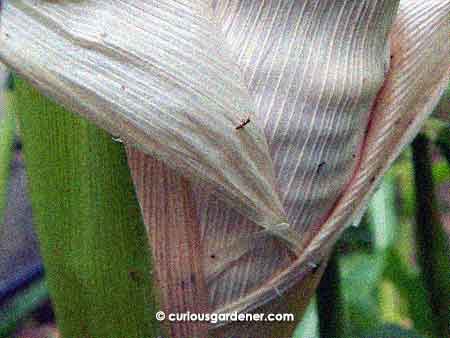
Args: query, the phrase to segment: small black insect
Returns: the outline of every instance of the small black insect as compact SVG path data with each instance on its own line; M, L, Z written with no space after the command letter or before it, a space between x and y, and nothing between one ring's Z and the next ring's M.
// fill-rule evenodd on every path
M324 168L326 164L326 162L322 162L318 165L317 169L317 173L321 173Z
M249 122L250 124L250 118L247 118L247 120L242 120L240 124L236 127L236 131L237 130L244 128Z

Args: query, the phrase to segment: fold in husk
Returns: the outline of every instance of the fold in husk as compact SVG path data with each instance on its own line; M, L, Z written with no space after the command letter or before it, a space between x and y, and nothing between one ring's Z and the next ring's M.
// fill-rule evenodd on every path
M306 278L322 261L342 230L362 212L372 191L388 167L417 131L448 82L450 69L449 23L450 5L447 0L402 0L392 31L392 23L397 13L398 1L382 0L314 0L292 1L215 0L212 12L208 2L163 0L158 2L132 1L69 1L49 2L31 1L9 1L2 14L0 41L0 58L44 91L74 111L87 116L128 143L156 156L185 175L205 180L210 185L194 187L205 255L203 261L211 305L216 312L248 311L279 297L295 284ZM297 257L293 257L287 248L262 229L283 222L291 224L291 235L277 234L296 246ZM153 177L147 173L140 186L151 194ZM251 122L241 129L235 129L249 113Z
M256 104L258 119L264 129L274 164L277 183L288 219L302 239L300 251L306 250L311 239L328 217L353 176L359 160L362 145L371 116L371 110L389 67L389 53L388 34L397 11L399 1L356 1L240 1L225 0L216 2L215 13L222 26L233 56L239 65ZM260 232L260 228L212 195L207 197L198 194L198 213L203 229L203 238L206 248L205 267L213 304L219 311L250 310L257 305L256 301L263 303L285 291L286 286L269 287L275 277L293 265L293 258L283 245ZM312 267L320 262L322 252L307 258ZM267 292L261 293L264 285L268 286Z
M156 281L161 292L162 308L166 313L210 313L208 296L203 269L203 254L200 239L200 232L195 213L195 207L190 182L170 169L164 163L129 146L127 152L129 164L142 210L145 224L151 224L152 232L150 240L153 251ZM207 337L208 323L204 322L177 321L171 323L169 330L170 337ZM152 189L146 188L150 182Z
M303 254L294 260L284 246L266 235L255 225L199 186L196 193L198 216L203 226L202 237L206 252L204 265L212 304L216 312L249 311L276 298L281 299L292 286L304 280L321 263L343 229L358 218L378 181L388 167L414 135L437 101L448 80L449 63L448 28L449 4L443 0L428 2L413 0L401 1L398 16L388 39L389 23L394 17L398 4L386 1L341 2L325 1L276 1L260 2L215 1L217 16L221 23L234 57L238 61L256 103L260 122L264 127L276 169L277 180L290 221L305 239ZM152 191L152 178L148 173L144 190ZM225 331L216 331L218 337L229 330L234 329L225 326ZM304 141L309 136L314 142Z
M313 238L300 257L283 271L272 275L268 281L235 302L218 307L218 311L249 310L276 297L276 290L283 291L293 286L309 268L310 262L319 260L335 242L345 227L355 221L366 207L368 200L382 176L402 150L417 133L426 117L430 115L447 85L450 79L450 19L450 5L447 0L426 1L414 0L401 0L399 12L390 36L392 63L383 86L377 97L359 156L360 160L350 182L325 221L321 224L318 231L310 230ZM238 280L231 285L239 285L249 276L242 274L234 277ZM261 270L267 269L267 265L259 264Z
M0 41L0 59L44 92L72 111L87 117L128 144L136 145L145 152L154 155L184 175L205 181L212 185L216 194L254 221L279 236L295 247L300 240L285 224L286 218L274 184L273 169L265 138L254 119L255 107L241 76L240 71L223 44L223 36L214 18L210 4L203 1L182 1L164 0L156 2L137 1L54 1L15 0L7 2L2 11ZM249 118L250 122L243 128L235 128Z

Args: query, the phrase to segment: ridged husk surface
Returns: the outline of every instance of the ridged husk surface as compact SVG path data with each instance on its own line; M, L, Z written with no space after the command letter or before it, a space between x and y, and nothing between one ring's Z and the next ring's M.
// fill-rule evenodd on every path
M211 308L217 312L248 311L279 297L304 278L321 263L345 227L358 220L383 173L418 131L448 83L450 68L450 3L446 0L340 0L291 0L141 1L22 1L8 1L1 16L0 59L55 99L118 136L127 144L166 163L174 172L190 179L204 255L203 264ZM129 157L139 195L144 214L166 209L162 203L145 201L160 177L152 173L152 157L136 155ZM177 224L167 223L175 237ZM148 224L151 236L156 236L152 224Z
M194 188L198 218L202 226L202 243L205 249L204 264L212 306L219 312L248 311L279 297L292 286L304 280L321 261L346 226L358 222L374 189L392 162L415 135L446 87L449 79L450 49L448 39L450 32L449 21L450 5L444 1L423 2L417 1L401 1L398 7L392 2L274 1L263 2L245 1L216 1L215 11L234 57L241 69L258 111L258 122L264 130L274 163L277 185L288 219L304 240L301 257L296 257L281 243L261 230L259 226L222 201L211 191L202 186ZM141 189L151 190L153 177L147 173L147 181L140 185ZM146 166L146 161L140 158L140 164L130 159L134 165ZM395 17L392 29L389 23Z

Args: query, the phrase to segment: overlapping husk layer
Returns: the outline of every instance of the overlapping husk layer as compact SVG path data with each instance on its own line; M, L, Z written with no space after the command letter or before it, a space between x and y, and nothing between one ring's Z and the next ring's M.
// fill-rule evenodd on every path
M185 246L193 246L203 270L201 274L210 309L216 312L251 311L263 305L285 302L289 294L303 294L305 307L323 270L330 249L346 226L357 221L364 211L369 198L386 170L418 131L446 86L450 75L450 5L447 0L361 0L312 0L292 1L288 0L142 1L51 1L17 0L7 2L2 12L0 36L0 60L69 109L90 119L122 140L129 148L129 161L151 239L164 238L153 242L153 250L167 250L167 241L180 237L180 226L195 223L199 236ZM168 209L165 201L173 200L175 192L158 184L162 176L167 180L189 180L179 198L183 213ZM164 272L170 265L156 267L161 281L179 278ZM217 334L245 328L226 325L215 329ZM196 210L187 213L186 204Z

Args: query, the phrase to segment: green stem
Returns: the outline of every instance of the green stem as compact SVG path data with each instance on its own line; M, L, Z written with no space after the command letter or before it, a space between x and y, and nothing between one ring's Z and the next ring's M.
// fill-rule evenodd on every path
M433 332L433 317L430 306L428 304L426 292L422 279L414 272L412 272L410 266L404 262L404 258L399 253L399 249L396 247L391 247L386 253L385 263L387 263L383 273L383 277L394 284L400 295L400 298L408 300L408 314L414 325L414 329L421 332ZM385 313L384 309L382 307L382 312Z
M320 338L335 338L344 337L344 318L341 288L341 283L338 260L339 262L339 256L337 250L335 249L329 260L328 264L317 289L317 302L319 322Z
M416 222L415 227L417 255L418 260L425 286L427 290L429 302L433 313L435 328L434 337L450 337L450 257L449 255L450 251L448 239L439 221L434 196L434 184L432 174L431 157L429 147L429 141L425 135L419 134L414 141L412 145L416 193Z
M159 326L155 319L157 308L154 292L151 286L151 263L146 233L127 164L125 152L122 144L113 141L110 135L98 129L87 121L73 115L40 94L21 80L17 78L14 99L14 108L18 113L29 181L34 218L46 270L46 276L59 328L65 338L82 338L86 337L101 338L153 338L159 336Z

